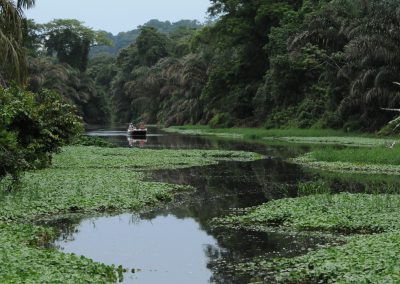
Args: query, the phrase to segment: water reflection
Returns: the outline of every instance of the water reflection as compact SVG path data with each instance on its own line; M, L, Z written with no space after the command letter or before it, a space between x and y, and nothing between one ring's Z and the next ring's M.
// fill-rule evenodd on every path
M232 140L216 137L206 137L186 135L182 135L175 133L167 133L158 128L153 126L149 126L145 143L142 143L143 148L156 149L220 149L229 150L252 151L271 157L281 157L279 158L293 157L305 152L309 151L309 146L299 145L289 146L291 145L276 145L272 146L258 143L251 141L244 142L240 140ZM130 147L132 142L134 147L138 144L139 141L132 141L126 131L126 125L118 125L111 127L95 127L89 128L86 134L92 136L102 137L106 139L110 142L120 147Z
M145 220L134 218L128 213L120 216L96 218L82 221L77 228L72 242L69 238L59 240L56 244L65 252L73 252L90 257L97 261L109 264L115 264L133 268L140 272L134 274L130 273L125 275L124 283L207 283L213 273L208 269L204 253L208 246L217 246L217 240L198 228L198 224L191 218L179 219L171 215L157 217L151 220Z
M129 136L128 135L127 139L129 147L132 148L135 146L139 148L144 148L146 143L147 143L147 139L134 139L133 137Z

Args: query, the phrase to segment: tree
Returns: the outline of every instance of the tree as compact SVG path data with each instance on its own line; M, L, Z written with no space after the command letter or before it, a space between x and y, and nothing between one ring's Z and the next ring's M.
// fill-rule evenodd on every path
M212 5L209 9L210 16L220 16L214 25L204 31L214 47L214 61L210 71L209 79L201 97L209 104L205 107L209 109L215 108L215 117L222 113L228 113L239 121L249 120L253 115L254 111L252 103L254 97L270 64L270 59L265 47L269 42L269 33L273 27L279 26L284 14L298 6L297 1L271 0L266 1L222 0L212 0ZM210 120L212 116L205 119Z
M344 99L340 106L339 110L345 118L357 119L364 129L373 130L380 128L393 118L394 113L384 112L379 108L398 108L400 105L400 90L399 85L392 83L400 81L400 53L399 49L400 41L400 21L399 17L400 9L396 0L385 0L383 1L360 1L359 6L359 16L353 23L348 31L348 35L350 40L345 49L348 60L346 66L342 69L351 80L351 84L349 96Z
M91 123L106 123L110 121L110 115L109 104L105 96L105 90L102 89L100 84L96 84L96 81L91 79L89 75L71 67L69 64L56 64L47 58L30 58L28 59L29 65L29 82L28 86L29 90L38 93L42 92L46 89L54 91L60 94L67 102L72 103L77 107L86 122Z
M168 45L167 41L167 37L159 32L155 28L149 27L143 27L139 36L136 41L137 52L142 64L147 66L151 66L155 64L162 58L168 55L167 45Z
M0 0L0 85L5 85L5 81L13 80L20 84L25 84L27 74L26 71L26 61L23 46L23 32L24 18L22 9L31 7L35 4L35 0L19 0L16 2L9 0Z
M108 38L106 33L101 31L95 31L83 25L83 23L77 20L67 19L58 19L41 26L42 32L42 40L47 51L47 55L51 56L55 53L60 63L66 63L84 72L87 68L90 48L97 45L104 45L111 44L111 40Z

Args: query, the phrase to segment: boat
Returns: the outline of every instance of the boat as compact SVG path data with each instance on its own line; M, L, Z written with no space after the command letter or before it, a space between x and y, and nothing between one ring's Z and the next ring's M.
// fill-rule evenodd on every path
M146 137L147 135L147 128L142 128L144 129L128 129L128 131L127 131L130 136L137 137Z
M130 123L127 131L129 136L134 137L138 137L142 138L147 136L147 128L145 128L145 126L143 122L140 122L138 126L139 127L136 127L132 124L134 123Z

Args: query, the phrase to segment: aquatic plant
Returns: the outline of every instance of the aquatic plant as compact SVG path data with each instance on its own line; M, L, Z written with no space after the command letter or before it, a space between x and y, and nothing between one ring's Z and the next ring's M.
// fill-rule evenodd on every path
M26 224L4 223L0 223L0 283L114 283L118 280L115 267L95 262L87 258L71 254L67 254L57 251L53 248L47 248L41 247L55 237L55 232L49 229L37 226Z
M400 260L398 254L400 250L400 234L397 232L366 236L359 236L349 238L346 244L325 248L310 252L303 256L291 258L278 258L273 260L259 259L236 265L236 269L237 273L241 274L245 273L253 275L258 275L258 278L268 283L400 283L400 272L399 274Z
M289 230L324 231L346 233L369 233L386 232L400 229L400 195L381 194L377 195L369 194L356 194L342 193L333 195L329 194L321 194L311 195L295 198L284 199L272 201L258 207L248 209L244 215L235 215L224 218L221 222L226 223L247 225L278 226Z
M189 186L143 181L144 171L159 169L170 169L213 164L221 160L238 160L249 161L259 158L259 155L252 153L224 151L186 150L138 150L126 148L108 148L76 146L62 148L62 152L54 156L54 165L46 169L26 172L21 179L18 190L8 192L9 183L7 179L0 181L0 263L0 283L116 283L118 275L122 274L123 268L104 265L85 258L59 252L55 250L42 247L56 236L56 232L33 224L42 218L50 218L60 214L75 213L93 213L140 210L172 201L177 192L191 190Z
M236 266L237 273L244 273L255 275L267 282L281 283L396 283L400 281L398 270L400 260L397 256L400 251L399 233L400 229L400 194L356 194L344 193L338 194L318 193L326 188L323 183L309 183L313 185L305 193L312 193L313 189L317 194L294 198L271 201L263 205L245 210L224 218L215 220L216 225L228 227L250 229L266 230L277 227L281 230L301 232L306 231L339 233L349 235L346 239L346 243L312 251L303 256L292 258L267 259L263 258L254 259Z

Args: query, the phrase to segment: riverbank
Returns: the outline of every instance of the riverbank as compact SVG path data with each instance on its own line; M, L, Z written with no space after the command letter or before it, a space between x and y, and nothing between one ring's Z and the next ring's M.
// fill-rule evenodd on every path
M275 142L305 144L335 145L354 146L374 146L385 145L386 143L399 140L397 138L391 137L380 138L372 134L355 133L329 129L275 129L253 128L211 128L207 126L189 125L187 126L176 126L163 129L165 132L177 133L189 135L212 136L227 138L251 140L256 140L268 143Z
M381 146L369 148L350 148L338 149L326 148L322 150L314 150L302 156L292 159L292 162L309 168L334 172L351 173L377 174L396 175L400 175L400 149L397 145L391 148Z
M180 126L164 129L168 132L195 135L221 137L231 139L239 139L255 141L269 145L277 143L290 144L319 145L317 149L312 148L310 153L289 160L292 162L313 169L346 173L346 172L394 175L400 175L400 147L398 147L400 142L397 137L390 137L380 138L374 135L370 134L347 133L342 131L327 129L276 129L242 128L213 129L207 126ZM341 146L346 146L348 148L340 149L329 147L334 145Z
M220 160L236 160L247 161L259 158L258 154L241 152L193 150L156 150L120 148L106 148L76 146L63 148L60 154L54 156L53 166L47 169L29 172L23 176L20 186L11 192L6 192L8 184L6 180L0 183L0 240L2 244L0 251L0 283L24 283L28 282L43 283L68 282L115 283L117 268L97 263L85 258L62 253L54 249L42 247L57 236L57 232L51 229L35 225L41 219L69 213L97 213L130 212L151 208L169 202L173 202L176 193L189 190L189 187L162 183L143 181L144 173L151 170L182 168L215 164Z

